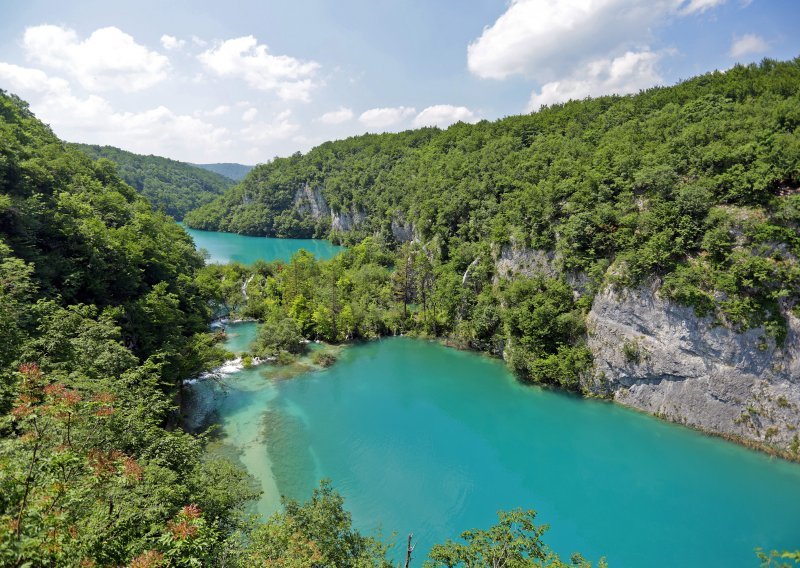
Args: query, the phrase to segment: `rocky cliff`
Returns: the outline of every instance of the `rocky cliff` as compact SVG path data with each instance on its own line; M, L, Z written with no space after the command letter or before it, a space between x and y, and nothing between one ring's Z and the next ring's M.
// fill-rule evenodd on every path
M583 385L590 391L611 396L616 401L667 419L709 432L796 453L798 444L800 397L800 321L787 309L788 335L780 346L760 328L747 330L741 333L715 323L712 317L699 318L692 308L677 305L659 296L657 282L637 289L615 290L609 287L596 296L587 320L589 345L594 357L594 375Z
M800 450L800 320L787 309L782 310L788 325L787 336L780 346L762 327L739 332L715 322L712 317L698 317L693 308L679 305L658 295L659 282L653 281L648 285L633 289L615 289L609 286L596 295L587 318L588 344L594 359L593 372L583 379L583 388L587 391L666 419L714 434L795 454ZM495 279L539 275L557 279L562 275L557 254L507 243L494 252ZM567 274L566 279L578 295L585 293L585 276Z
M344 232L351 231L360 227L368 220L368 213L363 208L356 206L338 211L332 209L328 204L320 188L313 188L308 184L304 184L294 195L292 207L302 215L307 215L316 220L330 217L331 229L338 232ZM396 241L404 242L420 240L413 223L407 221L400 215L396 215L391 222L391 231Z

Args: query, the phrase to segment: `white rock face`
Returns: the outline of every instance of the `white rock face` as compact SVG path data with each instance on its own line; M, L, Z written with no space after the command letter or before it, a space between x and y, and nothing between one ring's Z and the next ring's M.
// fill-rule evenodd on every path
M355 206L351 211L343 210L338 212L334 211L331 212L331 226L334 231L346 232L352 230L357 227L366 220L367 216L365 211Z
M555 263L556 259L554 252L522 247L511 244L503 244L495 262L496 273L498 277L505 278L515 275L532 276L540 274L551 278L560 275Z
M594 375L584 386L592 391L609 393L618 402L671 420L717 434L735 436L788 450L796 445L800 431L800 321L789 312L785 313L790 327L784 345L779 346L759 328L740 333L726 327L714 325L712 317L698 318L692 308L680 306L659 297L656 284L632 290L604 290L596 296L587 321L589 332L588 344L594 356Z
M313 189L306 183L295 195L293 202L293 207L301 213L307 213L315 219L318 219L330 215L331 213L327 203L319 188Z
M418 242L419 238L416 233L413 223L406 223L404 219L398 217L394 217L391 222L391 229L394 239L398 242Z
M298 189L293 200L293 207L299 212L303 214L307 214L316 220L330 215L331 221L331 226L333 230L342 232L349 231L355 228L366 220L367 216L366 212L362 209L355 207L350 211L346 210L342 211L334 211L330 208L325 199L320 188L312 188L306 183L302 188Z

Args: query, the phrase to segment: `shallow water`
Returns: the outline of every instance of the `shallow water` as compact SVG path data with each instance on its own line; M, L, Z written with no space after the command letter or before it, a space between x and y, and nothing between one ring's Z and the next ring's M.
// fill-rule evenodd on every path
M419 340L395 338L347 348L332 368L304 373L289 381L270 378L270 366L246 370L227 377L222 384L205 382L194 385L196 397L214 411L221 427L218 451L237 455L266 491L256 510L267 515L278 508L280 494L305 500L322 477L328 477L343 495L358 527L370 531L381 528L384 535L415 533L419 563L432 544L456 537L463 529L493 525L497 509L532 508L539 512L538 521L553 526L544 539L562 555L578 550L593 560L604 554L613 566L757 566L753 548L797 548L800 537L800 467L613 405L519 384L499 361ZM235 324L231 332L254 333L254 324Z
M305 249L319 259L329 259L345 249L333 244L329 241L317 239L286 239L246 236L237 234L211 231L203 231L191 229L180 223L187 232L193 238L198 249L205 249L209 254L208 263L218 263L239 262L245 264L251 264L260 259L289 261L292 255L301 249Z

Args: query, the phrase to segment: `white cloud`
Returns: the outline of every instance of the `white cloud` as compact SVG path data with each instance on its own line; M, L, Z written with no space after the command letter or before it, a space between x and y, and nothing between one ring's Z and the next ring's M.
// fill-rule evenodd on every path
M635 93L642 89L654 86L663 80L655 67L662 54L647 51L640 52L628 52L621 56L611 59L601 59L591 62L568 78L546 83L539 93L534 92L529 102L528 111L538 110L541 106L571 100L577 100L592 96Z
M271 121L267 122L262 121L257 123L253 123L241 130L241 136L243 140L252 144L266 144L288 139L299 130L300 125L294 122L291 110L284 110L276 115Z
M760 36L753 34L746 34L739 38L735 39L730 48L729 55L734 58L740 57L753 54L760 54L768 51L769 47L768 43Z
M88 90L97 91L116 89L127 91L139 91L152 86L166 78L169 65L167 57L136 43L132 37L115 27L107 27L96 30L87 38L81 41L74 30L54 25L42 25L27 28L24 34L23 45L29 59L41 65L66 72L76 78L81 85Z
M653 40L653 28L673 17L699 13L720 4L726 0L512 0L506 12L500 16L494 24L485 28L480 36L467 47L468 65L471 72L480 78L503 79L513 75L526 75L541 81L551 81L599 57L607 57L642 48Z
M362 113L359 117L359 121L366 126L371 128L380 129L386 128L395 125L399 123L408 117L415 114L416 110L413 108L401 106L402 107L373 108Z
M354 115L353 111L350 109L345 107L341 107L334 111L330 111L323 114L319 119L320 122L331 125L340 124L348 121L352 119Z
M682 5L679 12L683 15L686 15L696 13L701 13L718 6L724 4L727 0L690 0L687 2L678 2Z
M0 81L29 102L34 113L45 122L51 125L60 137L72 141L113 145L132 151L147 154L153 153L191 161L218 159L221 153L232 145L229 131L195 117L176 113L163 106L139 112L117 112L106 99L93 94L83 98L74 95L68 82L61 78L48 77L43 71L0 62Z
M186 44L185 40L179 39L173 36L165 34L161 36L160 40L163 47L168 50L173 50L180 49Z
M320 65L314 61L304 61L285 55L271 55L266 45L260 44L253 35L227 40L200 54L198 58L206 67L222 77L237 77L245 80L251 87L261 90L274 92L283 100L309 101L311 91L315 85L313 79Z
M251 107L242 114L241 119L246 122L252 122L256 118L258 114L258 109Z
M222 116L231 111L231 107L227 105L219 105L213 109L202 114L206 116Z
M443 128L459 121L463 122L472 123L478 120L473 111L464 106L442 105L435 105L426 108L419 113L413 120L413 126L417 127L430 126L436 126Z

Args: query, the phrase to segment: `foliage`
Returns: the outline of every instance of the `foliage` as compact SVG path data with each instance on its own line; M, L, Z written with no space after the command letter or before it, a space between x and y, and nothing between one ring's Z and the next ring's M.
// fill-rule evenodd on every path
M768 553L759 548L756 549L756 553L761 563L762 568L791 568L800 563L800 550L794 551L777 551L773 550Z
M379 541L362 535L352 528L351 515L344 510L342 497L333 490L328 482L323 481L306 503L301 504L292 500L283 500L283 510L273 515L263 524L256 527L250 534L244 549L237 553L238 566L280 566L290 568L313 568L325 566L348 568L389 567L393 565L385 558L386 548Z
M411 227L414 238L426 244L429 270L416 254L414 265L397 264L396 293L407 295L418 282L402 282L407 268L419 275L423 271L452 286L480 253L485 264L492 254L487 245L527 247L551 253L560 274L587 277L589 293L605 283L630 286L662 278L667 296L737 329L765 325L778 342L785 334L784 312L800 302L799 231L800 133L799 107L800 59L787 62L771 61L707 74L667 88L655 88L630 96L610 96L555 105L532 114L470 125L458 123L445 130L427 128L393 134L365 135L323 144L307 152L257 166L244 181L213 202L188 214L185 221L193 227L267 236L329 236L353 245L368 235L377 235L394 248L407 238L397 227ZM364 218L346 234L332 231L328 217L313 217L310 208L297 208L294 199L305 189L318 191L336 215ZM431 330L444 324L431 313L426 325ZM530 367L530 355L524 354L521 365ZM482 314L493 317L490 304Z
M204 459L204 440L174 429L184 379L221 361L225 354L206 331L211 314L208 292L196 277L203 263L187 234L166 215L152 210L149 204L119 178L110 161L94 161L58 140L17 98L0 91L0 564L5 566L90 565L208 565L223 552L225 539L240 527L244 504L255 496L244 473L228 463Z
M573 555L569 563L564 562L543 543L542 538L549 526L534 524L536 512L531 510L525 511L518 509L513 511L498 513L499 523L487 530L466 530L461 536L465 543L449 541L434 546L429 555L430 560L425 563L426 568L454 568L458 567L471 568L485 567L504 568L548 567L553 568L565 568L571 566L583 568L591 568L591 563L586 561L578 554ZM606 567L605 561L601 559L597 566Z
M160 210L180 221L187 212L210 202L234 185L234 179L212 169L151 155L145 156L132 153L114 147L80 144L69 144L74 148L97 160L105 159L116 165L116 171L123 181L135 189L149 201L155 209Z

